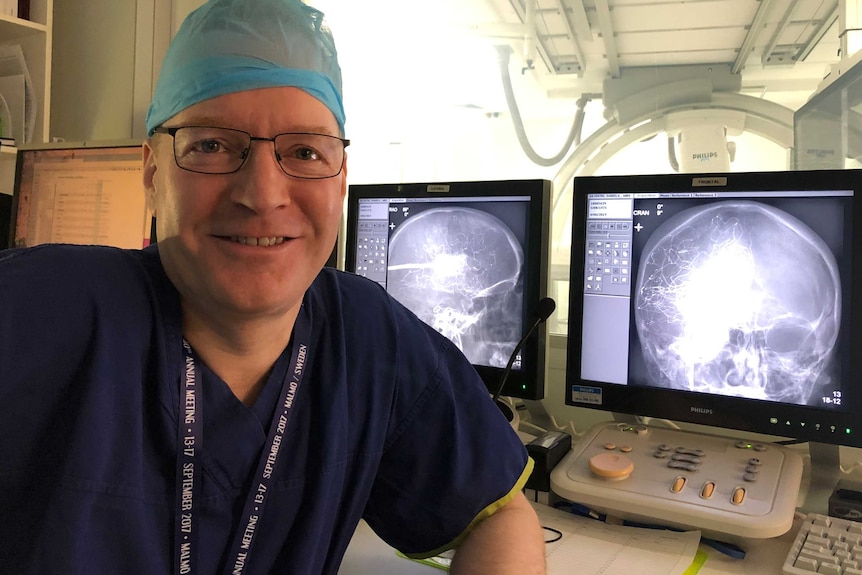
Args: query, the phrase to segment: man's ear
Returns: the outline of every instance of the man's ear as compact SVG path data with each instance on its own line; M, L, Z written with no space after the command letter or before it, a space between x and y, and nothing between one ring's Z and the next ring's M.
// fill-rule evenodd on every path
M152 142L148 139L142 144L142 156L143 166L142 179L145 192L147 209L155 216L156 214L155 203L155 188L154 181L156 170L156 154Z
M346 198L347 188L347 155L345 151L345 156L342 169L342 190L341 195L343 201Z

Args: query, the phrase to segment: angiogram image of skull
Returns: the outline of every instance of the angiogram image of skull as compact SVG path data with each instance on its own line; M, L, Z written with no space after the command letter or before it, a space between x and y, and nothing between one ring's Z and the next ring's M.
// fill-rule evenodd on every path
M510 228L497 217L478 209L446 206L428 209L411 216L395 230L390 240L387 285L388 291L420 318L454 342L474 364L504 367L520 337L522 322L520 299L523 288L521 275L524 258L524 249Z
M816 391L831 383L834 353L840 325L841 295L837 263L827 244L804 223L786 212L761 202L728 200L682 211L661 224L647 242L640 261L634 295L636 328L651 385L662 387L802 404L817 400Z

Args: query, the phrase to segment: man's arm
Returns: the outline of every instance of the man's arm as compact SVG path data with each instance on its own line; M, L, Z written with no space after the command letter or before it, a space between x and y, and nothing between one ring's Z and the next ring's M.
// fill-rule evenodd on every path
M476 526L457 549L450 570L451 575L542 575L546 574L545 559L545 545L541 526L535 512L523 493L519 492L513 500Z

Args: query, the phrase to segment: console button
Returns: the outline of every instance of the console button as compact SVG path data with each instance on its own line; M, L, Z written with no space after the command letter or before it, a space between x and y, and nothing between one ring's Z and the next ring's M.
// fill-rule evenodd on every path
M741 487L737 487L732 491L731 502L735 505L741 505L744 501L746 493L745 489Z
M616 453L602 453L589 458L589 468L594 474L608 479L619 480L627 478L634 469L634 464L632 460L624 455Z
M692 455L678 453L671 456L672 460L679 461L683 461L696 464L700 464L703 462L703 458Z
M668 467L676 469L681 469L694 472L698 470L698 465L693 463L682 461L674 461L672 460L667 463Z

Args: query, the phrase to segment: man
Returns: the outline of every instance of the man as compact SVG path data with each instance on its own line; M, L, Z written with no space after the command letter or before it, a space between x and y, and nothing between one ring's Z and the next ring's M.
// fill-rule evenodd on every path
M77 246L47 246L9 252L0 262L0 314L0 454L0 565L17 573L335 573L358 520L363 517L383 539L407 554L421 558L457 545L453 573L544 573L544 550L537 518L520 490L532 468L524 449L460 352L366 279L322 268L334 244L346 187L346 162L340 74L334 45L320 13L295 0L211 0L187 18L167 54L147 120L149 136L143 147L144 185L157 222L158 245L139 251Z

